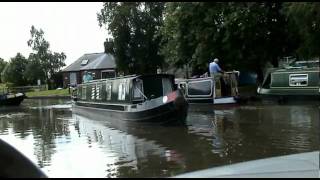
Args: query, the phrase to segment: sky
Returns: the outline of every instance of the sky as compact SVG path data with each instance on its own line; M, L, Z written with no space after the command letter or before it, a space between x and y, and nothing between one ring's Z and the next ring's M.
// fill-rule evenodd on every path
M0 2L0 58L4 59L7 61L19 52L23 54L27 58L32 49L27 45L27 41L31 38L30 29L33 24L38 31L41 28L44 32L44 37L50 44L50 50L53 52L64 52L67 57L65 61L66 65L69 65L84 54L87 53L94 53L103 52L104 48L103 44L106 38L111 37L104 26L100 28L97 19L97 14L103 7L103 2Z

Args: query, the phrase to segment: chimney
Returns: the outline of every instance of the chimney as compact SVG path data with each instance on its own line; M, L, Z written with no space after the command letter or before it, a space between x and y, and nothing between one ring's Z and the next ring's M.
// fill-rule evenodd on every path
M108 37L104 43L105 54L106 53L108 53L113 54L114 52L114 46L113 39L109 38Z

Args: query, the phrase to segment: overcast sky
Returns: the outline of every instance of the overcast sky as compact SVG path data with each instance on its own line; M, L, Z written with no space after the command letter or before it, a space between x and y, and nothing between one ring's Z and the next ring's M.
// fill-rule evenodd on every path
M56 52L63 52L67 55L66 64L70 64L85 53L90 53L103 52L104 50L103 43L107 37L110 37L105 27L100 28L97 19L97 12L99 12L103 4L102 2L31 2L0 2L0 57L6 60L8 60L19 52L28 57L31 50L27 43L31 36L30 31L32 24L38 29L42 28L45 34L45 38L50 44L50 50Z

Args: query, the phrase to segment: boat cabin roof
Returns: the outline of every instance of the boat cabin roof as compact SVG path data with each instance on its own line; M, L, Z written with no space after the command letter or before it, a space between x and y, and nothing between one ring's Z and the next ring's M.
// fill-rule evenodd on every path
M319 67L288 67L284 68L280 68L279 70L279 68L271 70L271 72L292 72L307 71L315 71L313 70L319 71Z
M158 77L168 78L174 80L174 75L170 74L154 74L140 75L132 74L134 75L122 76L121 76L113 78L101 79L89 81L90 82L84 84L87 84L100 82L106 80L113 80L128 79L130 81L131 81L138 78L140 79L156 77L160 78Z
M102 79L98 80L90 81L86 83L78 85L78 95L81 100L90 101L118 103L138 103L147 99L154 99L165 95L171 92L176 89L174 83L174 75L168 74L154 74L150 75L137 75L123 76L115 78Z

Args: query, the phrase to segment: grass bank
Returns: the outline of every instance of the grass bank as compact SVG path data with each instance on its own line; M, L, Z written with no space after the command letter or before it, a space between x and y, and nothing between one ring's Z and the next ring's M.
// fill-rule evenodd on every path
M67 89L53 90L42 91L34 92L27 92L26 95L28 97L53 97L66 96L70 96L68 88Z

